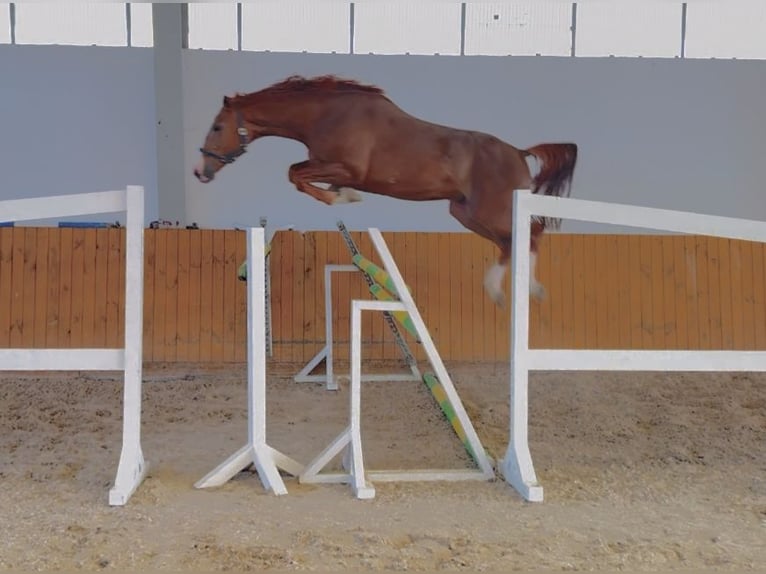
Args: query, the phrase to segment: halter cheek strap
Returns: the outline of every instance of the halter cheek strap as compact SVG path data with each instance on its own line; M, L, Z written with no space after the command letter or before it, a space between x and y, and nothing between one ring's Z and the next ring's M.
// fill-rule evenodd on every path
M213 151L202 148L199 151L205 156L211 157L225 164L233 163L238 157L245 153L248 142L249 131L243 126L243 119L240 112L238 110L236 113L237 128L237 132L239 140L239 147L231 152L224 154L219 154Z

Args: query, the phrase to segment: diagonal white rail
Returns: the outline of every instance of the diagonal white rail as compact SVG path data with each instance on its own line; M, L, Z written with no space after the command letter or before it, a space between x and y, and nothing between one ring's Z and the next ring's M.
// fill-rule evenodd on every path
M543 370L575 371L580 370L645 371L766 371L766 352L761 351L687 350L611 350L529 349L529 281L530 265L529 250L531 218L536 215L689 234L716 236L733 239L766 242L766 222L576 199L533 195L527 190L518 190L514 195L512 269L513 281L510 386L510 424L509 443L501 468L504 478L528 501L543 501L543 490L536 477L528 443L528 376L530 371Z
M126 280L124 349L0 349L0 371L86 370L90 371L119 370L124 371L123 428L122 448L115 482L109 493L109 505L124 505L142 481L147 469L140 442L141 408L143 306L143 249L144 189L140 186L128 186L125 190L98 192L2 201L0 205L0 220L17 222L94 214L126 212L126 249L125 254Z

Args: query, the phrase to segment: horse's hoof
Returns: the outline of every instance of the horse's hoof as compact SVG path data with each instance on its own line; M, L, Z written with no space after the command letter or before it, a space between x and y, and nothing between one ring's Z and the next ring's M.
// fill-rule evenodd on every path
M503 309L505 306L505 296L503 292L487 288L486 290L489 297L499 308Z

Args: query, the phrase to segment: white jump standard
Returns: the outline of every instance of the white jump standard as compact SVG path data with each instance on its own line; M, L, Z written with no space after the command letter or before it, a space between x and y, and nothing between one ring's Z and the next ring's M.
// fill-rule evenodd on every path
M105 213L126 212L125 289L125 320L124 347L119 349L0 349L0 371L22 370L27 371L81 370L86 371L121 370L124 374L123 430L122 448L115 482L109 493L109 505L124 505L145 477L147 469L140 442L143 321L143 264L144 189L139 186L128 186L125 190L53 196L0 202L0 221L25 221Z
M529 326L530 226L532 216L543 216L592 222L753 241L766 242L766 222L583 200L536 195L522 189L514 193L513 224L512 274L513 281L510 386L510 427L509 444L502 465L502 472L506 480L528 501L543 501L543 490L536 477L528 444L528 374L534 370L589 371L735 371L766 372L766 351L607 350L529 349Z
M266 262L265 232L263 228L248 228L247 233L247 268L249 272L247 281L248 377L248 443L195 484L196 488L221 486L241 471L254 465L265 488L278 495L287 494L287 489L279 472L280 468L295 476L302 472L304 466L269 446L266 441L266 280L263 272Z

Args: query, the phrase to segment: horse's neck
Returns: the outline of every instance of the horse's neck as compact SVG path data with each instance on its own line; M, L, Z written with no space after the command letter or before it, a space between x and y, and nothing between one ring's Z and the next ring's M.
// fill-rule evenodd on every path
M301 94L297 95L291 95L264 97L254 101L252 105L242 111L244 118L258 127L259 137L270 136L283 137L300 141L304 141L321 113L321 105L319 99L307 97L307 95Z

